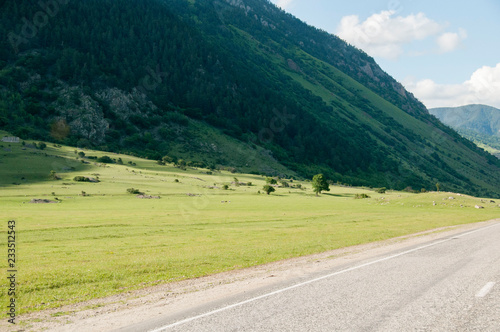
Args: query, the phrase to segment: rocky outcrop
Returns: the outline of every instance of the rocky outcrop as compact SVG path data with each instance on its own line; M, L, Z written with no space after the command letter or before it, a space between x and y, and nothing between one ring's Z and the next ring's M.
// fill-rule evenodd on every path
M148 111L156 111L157 107L150 101L146 95L137 89L133 89L130 94L116 88L110 88L108 89L102 90L96 94L99 99L109 105L110 109L119 117L124 120L128 120L133 115L147 116Z
M88 140L94 144L100 144L104 141L106 133L109 128L109 123L104 119L104 115L101 107L98 102L88 95L82 92L79 87L67 87L60 91L58 100L54 103L56 109L60 115L59 120L63 120L69 125L71 132L79 136Z

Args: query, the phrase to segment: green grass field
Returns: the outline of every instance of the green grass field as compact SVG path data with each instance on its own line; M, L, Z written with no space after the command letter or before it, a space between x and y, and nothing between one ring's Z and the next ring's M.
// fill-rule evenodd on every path
M291 184L302 184L303 189L281 188L269 196L259 193L266 180L260 176L219 172L209 175L202 169L183 170L128 156L84 150L86 155L122 158L125 165L105 165L93 163L83 164L75 152L75 148L47 146L44 151L32 148L28 145L0 143L0 219L2 224L0 243L5 258L0 261L1 271L7 271L7 220L16 220L16 244L18 289L17 300L21 314L169 282L221 272L358 244L376 241L440 227L489 220L500 216L499 203L448 193L415 194L396 192L380 194L368 189L332 186L330 191L316 198L309 182L295 181ZM149 194L161 199L140 199L125 190L132 187ZM76 176L99 177L100 183L76 182L72 179ZM0 282L2 307L7 303L7 281ZM57 200L58 204L30 204L31 199ZM235 186L234 177L245 183L252 182L252 186ZM55 170L61 180L49 180L50 170ZM370 199L353 199L359 193L369 194ZM474 209L475 204L485 206L482 210ZM229 190L222 190L224 184L229 185Z

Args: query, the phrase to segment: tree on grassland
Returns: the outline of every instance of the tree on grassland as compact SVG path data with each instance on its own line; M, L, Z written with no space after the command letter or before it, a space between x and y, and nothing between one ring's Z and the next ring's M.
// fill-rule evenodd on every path
M318 174L313 177L312 184L313 189L317 196L323 191L329 191L329 185L326 179L323 174Z
M267 193L265 194L269 195L273 192L275 192L275 188L273 186L269 185L265 185L263 188L263 190Z

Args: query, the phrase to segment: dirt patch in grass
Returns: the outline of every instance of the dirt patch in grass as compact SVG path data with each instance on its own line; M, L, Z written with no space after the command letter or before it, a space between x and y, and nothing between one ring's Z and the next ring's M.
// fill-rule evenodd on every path
M33 199L28 203L39 204L46 204L59 203L61 202L55 201L54 201L46 199Z

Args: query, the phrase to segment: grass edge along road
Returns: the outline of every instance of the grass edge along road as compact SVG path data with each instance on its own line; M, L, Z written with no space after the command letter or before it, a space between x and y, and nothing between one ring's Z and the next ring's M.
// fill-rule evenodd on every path
M188 168L184 170L129 156L85 150L86 156L121 158L124 165L97 163L86 157L79 157L74 148L49 144L43 150L3 143L0 162L0 216L3 226L0 247L6 249L7 220L16 220L17 290L16 299L18 314L52 308L175 281L193 278L354 245L382 240L442 227L482 221L498 218L500 212L498 202L445 192L416 194L401 192L378 193L367 188L331 186L331 191L316 198L308 181L289 181L289 187L279 188L269 196L261 193L266 178L256 175L231 173L226 171L209 173L206 169ZM127 188L136 188L155 199L141 199L127 192ZM7 305L7 282L1 282L1 305ZM98 178L99 182L78 182L73 180L75 176ZM33 204L31 199L43 199L59 202L52 204ZM7 271L7 257L0 264L2 271ZM55 170L59 180L50 179L50 170ZM354 199L356 194L367 194L368 199ZM479 204L485 209L475 209Z

